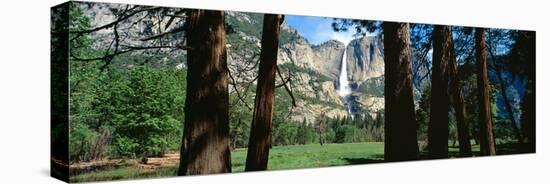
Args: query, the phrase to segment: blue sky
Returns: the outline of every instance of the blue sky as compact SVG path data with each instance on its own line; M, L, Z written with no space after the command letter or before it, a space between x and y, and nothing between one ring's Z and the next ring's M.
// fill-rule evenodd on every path
M347 43L353 39L354 31L342 32L337 32L333 31L332 26L333 18L329 18L308 16L303 16L285 15L285 20L289 25L291 27L298 30L302 36L303 36L312 44L319 44L329 40L337 40L342 42Z

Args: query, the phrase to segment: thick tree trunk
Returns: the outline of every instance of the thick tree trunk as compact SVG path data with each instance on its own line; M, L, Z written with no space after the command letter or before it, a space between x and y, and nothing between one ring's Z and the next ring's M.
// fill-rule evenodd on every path
M527 83L526 90L523 101L521 105L522 110L521 125L522 132L527 142L525 149L526 152L536 152L536 126L535 122L536 120L535 111L535 94L536 90L535 81L536 72L535 68L536 62L536 35L534 31L520 31L519 35L521 43L518 44L522 53L525 58L525 68L528 79Z
M187 94L185 104L185 123L181 151L180 165L178 175L188 175L231 172L230 153L230 144L228 110L228 72L226 58L224 20L224 16L223 12L206 10L191 10L188 20L186 33L187 45L192 49L188 50L187 61L188 70L187 77Z
M463 94L462 93L462 88L459 79L458 66L456 61L456 57L454 47L452 47L451 54L452 54L449 65L449 69L450 81L452 93L453 105L455 113L457 124L457 128L459 143L459 152L461 157L468 157L472 156L469 128L468 124L466 121L466 107Z
M487 74L486 48L485 41L485 32L484 28L476 28L475 35L476 43L475 47L476 51L476 55L478 67L477 68L478 72L477 77L478 92L479 108L479 121L480 147L481 155L496 155L496 146L494 141L493 130L492 131L493 126L491 110L490 98L489 89L489 84Z
M261 48L259 69L254 111L251 129L245 170L248 171L267 170L269 152L271 141L272 117L274 98L275 79L278 49L278 40L280 29L280 25L283 20L283 15L278 15L266 14L264 17Z
M50 170L51 176L69 183L69 166L70 160L69 155L69 133L70 129L69 112L70 83L69 78L69 54L71 43L71 37L69 33L69 23L71 19L70 13L70 6L74 5L72 1L51 8L51 44L50 65L51 69L50 78L50 111L51 109L50 118L50 143L51 147L50 152ZM70 149L77 149L72 146Z
M415 118L414 109L411 64L411 56L410 39L409 24L403 23L383 22L384 40L385 80L385 141L384 156L386 161L398 161L418 159L419 155L418 153L417 132L416 134L417 124Z
M452 56L451 52L453 47L451 35L451 31L449 26L445 26L435 25L433 33L433 53L431 98L430 119L428 127L428 151L431 158L443 158L448 157L449 120L448 113L450 109L449 106L449 92L448 88L449 80L448 65Z

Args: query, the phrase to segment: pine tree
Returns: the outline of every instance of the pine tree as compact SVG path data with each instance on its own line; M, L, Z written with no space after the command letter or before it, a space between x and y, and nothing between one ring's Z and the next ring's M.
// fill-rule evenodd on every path
M187 46L193 49L188 50L187 61L188 70L187 83L187 94L185 102L185 119L184 132L182 140L180 163L178 175L188 175L231 172L230 141L229 131L228 104L228 71L226 57L226 42L224 13L220 11L202 10L189 10L191 11L187 20L186 36L187 42Z
M411 160L418 159L418 146L416 134L416 130L417 126L415 118L414 110L411 62L410 35L408 23L404 23L384 22L382 26L384 33L385 87L385 142L384 155L386 161L392 161Z
M277 59L279 40L280 26L283 21L283 15L278 15L266 14L264 17L264 22L262 36L262 46L260 56L260 60L254 112L251 128L251 130L245 171L266 170L269 156L269 149L271 145L272 118L274 101L275 75L277 63Z
M443 158L448 157L449 118L448 115L449 110L448 79L449 75L448 70L448 66L452 55L451 51L454 46L452 43L451 32L450 26L435 25L433 33L433 53L432 76L431 101L430 116L430 120L428 128L428 151L431 158Z
M489 84L487 74L486 48L485 41L485 32L484 28L476 28L475 33L475 37L476 43L475 47L476 51L477 65L478 72L477 75L478 95L479 105L479 121L480 147L481 155L496 155L496 146L494 141L493 130L493 123L491 113L491 106L489 90Z

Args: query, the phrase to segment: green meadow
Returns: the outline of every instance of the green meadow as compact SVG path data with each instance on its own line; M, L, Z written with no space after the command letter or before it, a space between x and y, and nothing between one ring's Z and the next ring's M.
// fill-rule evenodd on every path
M383 162L384 146L384 142L367 142L365 143L326 144L322 146L318 144L297 145L287 146L279 146L273 147L270 151L268 170L294 169L299 168L308 168L362 164L376 163ZM178 168L177 166L173 166L159 167L155 169L144 169L129 165L128 166L94 171L76 175L70 178L71 182L84 182L108 180L121 180L128 179L151 178L175 176ZM234 173L239 172L243 172L245 166L247 149L235 149L231 154L232 160L232 169ZM458 148L454 147L450 147L449 152L451 156L458 155ZM479 152L479 146L475 145L473 147L474 154Z

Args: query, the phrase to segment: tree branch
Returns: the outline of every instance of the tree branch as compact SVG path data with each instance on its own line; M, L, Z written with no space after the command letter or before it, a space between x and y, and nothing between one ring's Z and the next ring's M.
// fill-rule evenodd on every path
M104 29L111 27L120 22L126 20L134 15L135 15L142 12L147 11L158 9L161 7L148 7L150 8L146 8L132 12L124 16L123 16L112 22L96 28L86 30L78 31L72 31L69 33L73 34L77 34L77 37L83 34L90 33ZM135 9L136 7L129 9L128 11Z
M167 32L162 33L145 38L141 39L139 40L141 41L146 41L156 39L164 36L167 35L178 32L181 32L185 30L184 26L180 26L182 27L175 28Z
M297 107L295 98L292 92L288 86L287 87L286 83L283 83L283 85L285 88L285 89L291 98L292 102L292 106L295 107ZM280 79L284 81L284 78L283 78L279 68L277 65L276 68L278 75L280 78Z
M227 69L228 73L231 80L233 84L234 90L235 90L237 95L241 102L244 102L242 103L246 105L245 106L250 110L253 110L252 107L249 106L243 98L240 93L238 89L237 90L237 85L236 81L232 75L231 73L231 69L230 71L228 67Z
M284 81L280 84L275 86L277 87L274 88L279 88L285 85L286 85L286 83L290 82L291 78L289 75L289 78L288 76L286 80L282 79L280 80Z

